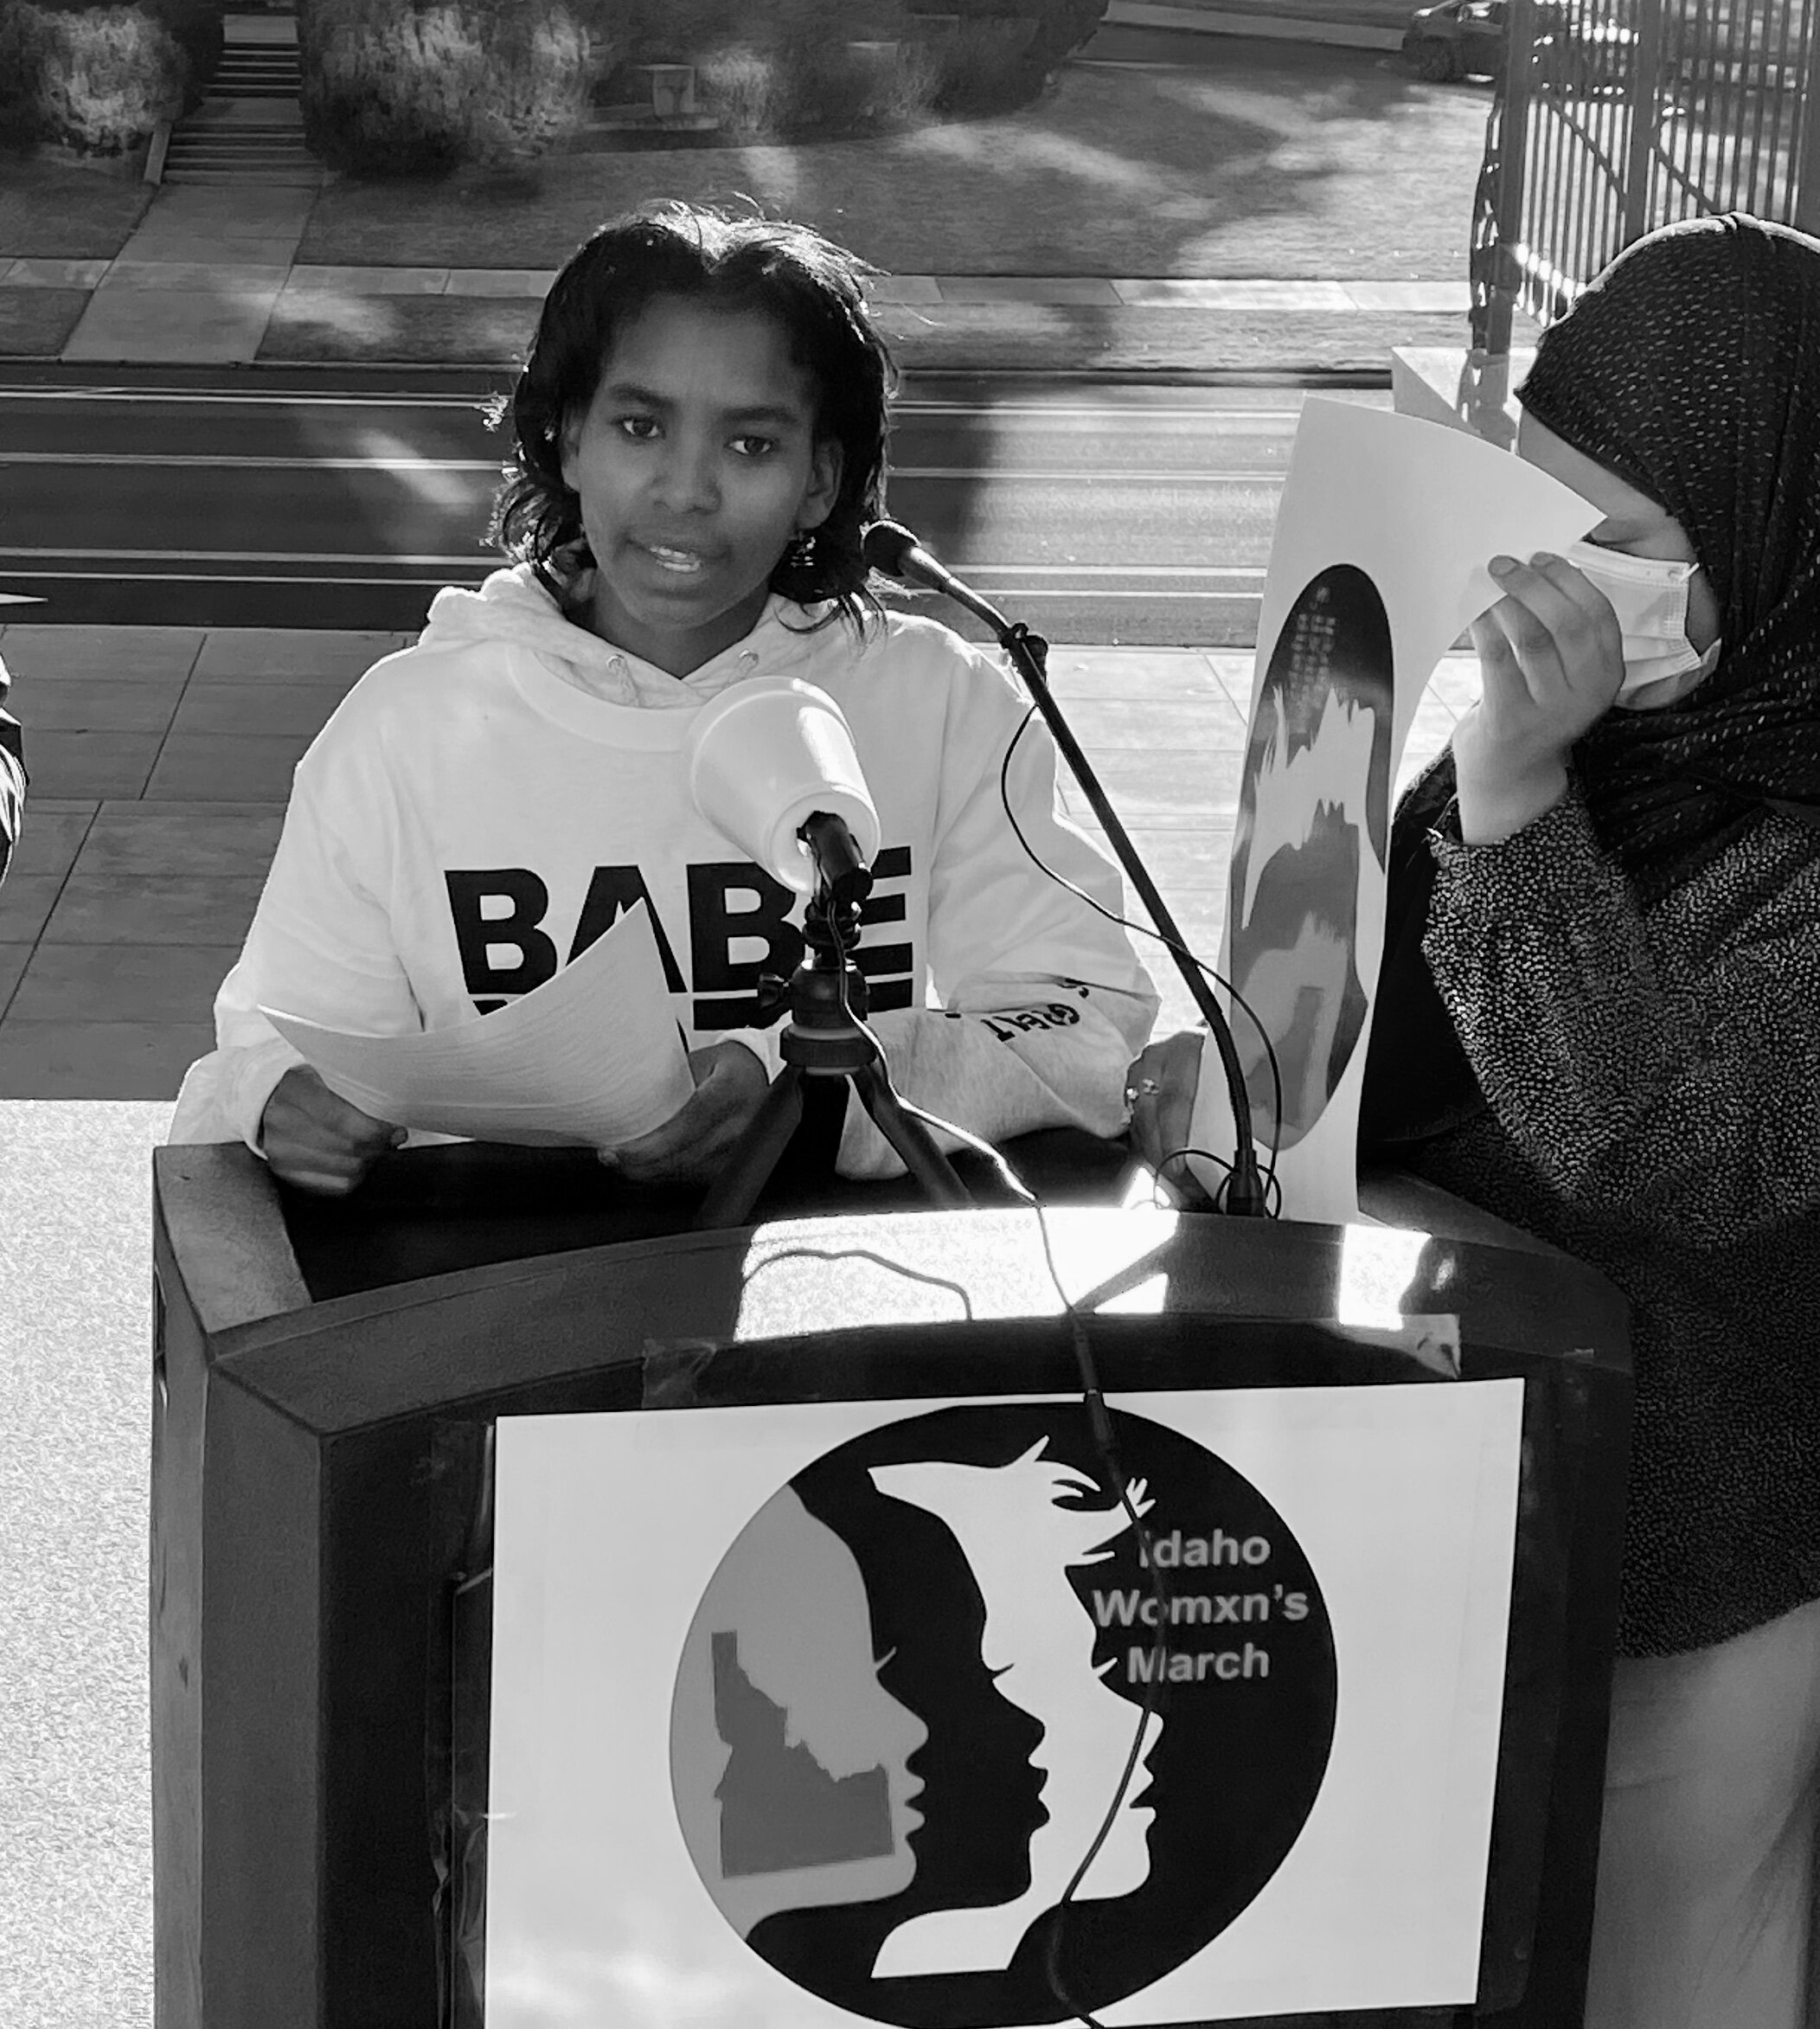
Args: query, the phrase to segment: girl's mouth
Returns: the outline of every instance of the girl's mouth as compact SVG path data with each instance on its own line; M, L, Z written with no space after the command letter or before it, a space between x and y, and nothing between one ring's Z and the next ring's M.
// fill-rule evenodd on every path
M705 560L699 552L667 545L646 543L639 545L663 569L679 575L689 575L700 572L705 568Z

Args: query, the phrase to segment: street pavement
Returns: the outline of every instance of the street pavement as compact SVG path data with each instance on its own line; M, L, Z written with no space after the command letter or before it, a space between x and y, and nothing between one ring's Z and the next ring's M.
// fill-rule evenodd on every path
M412 629L439 583L474 583L491 564L481 544L504 446L483 414L509 374L419 373L416 384L358 371L216 379L215 385L118 386L100 369L66 369L59 384L0 387L0 461L31 511L0 519L0 584L48 600L42 618L61 623ZM1234 389L1073 379L912 376L894 407L888 509L981 591L1050 639L1118 645L1246 645L1252 642L1277 503L1305 390L1289 384ZM1387 408L1383 389L1324 386L1330 397Z

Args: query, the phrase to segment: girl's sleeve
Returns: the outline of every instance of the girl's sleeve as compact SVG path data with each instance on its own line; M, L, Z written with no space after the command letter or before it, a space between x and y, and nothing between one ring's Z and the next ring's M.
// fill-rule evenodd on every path
M931 978L940 1007L887 1011L874 1021L896 1088L906 1098L992 1142L1050 1126L1073 1126L1108 1139L1125 1128L1124 1075L1155 1021L1158 997L1124 928L1095 909L1124 914L1123 882L1112 863L1057 813L1054 746L1040 720L1016 735L1029 707L992 662L956 644L970 663L951 689L929 893L928 935ZM900 1173L902 1165L856 1101L849 1102L837 1166L844 1175L871 1178ZM1016 737L1005 793L1029 850L1021 844L1001 797L1001 767Z
M384 788L345 743L325 735L298 765L279 844L243 951L218 992L215 1005L216 1049L190 1068L181 1089L169 1138L175 1143L240 1139L257 1153L266 1105L284 1073L305 1061L260 1011L267 1006L328 1025L369 1035L408 1034L421 1030L421 1013L398 954L390 917L378 894L386 854Z
M1785 1222L1820 1204L1820 866L1740 907L1721 948L1678 960L1654 950L1627 881L1601 846L1575 787L1537 821L1496 844L1464 846L1450 819L1429 835L1438 869L1423 952L1490 1109L1529 1160L1568 1201L1710 1249Z

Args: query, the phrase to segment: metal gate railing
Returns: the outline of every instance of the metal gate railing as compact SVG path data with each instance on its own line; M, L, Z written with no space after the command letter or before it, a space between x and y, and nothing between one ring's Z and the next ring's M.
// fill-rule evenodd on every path
M1472 349L1490 398L1507 375L1513 316L1519 306L1546 324L1625 247L1660 225L1689 216L1736 210L1820 231L1820 107L1815 104L1820 53L1820 0L1509 0L1506 61L1496 88L1475 205L1471 256Z

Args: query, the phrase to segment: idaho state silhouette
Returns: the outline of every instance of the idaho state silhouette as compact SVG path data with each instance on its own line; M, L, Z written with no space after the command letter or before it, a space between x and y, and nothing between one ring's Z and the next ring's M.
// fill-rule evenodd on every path
M1168 1602L1162 1615L1122 1491L1110 1484L1080 1405L1011 1403L952 1408L891 1424L826 1454L772 1498L738 1536L706 1589L680 1656L671 1717L671 1774L679 1824L705 1888L748 1946L792 1981L856 2014L912 2029L986 2029L1062 2019L1139 1992L1203 1949L1258 1894L1299 1836L1325 1772L1333 1733L1336 1673L1329 1618L1308 1560L1263 1496L1222 1460L1160 1422L1113 1412L1129 1500L1156 1551ZM1069 1901L1061 1897L1104 1827L1105 1837ZM1127 1763L1131 1779L1107 1823Z

